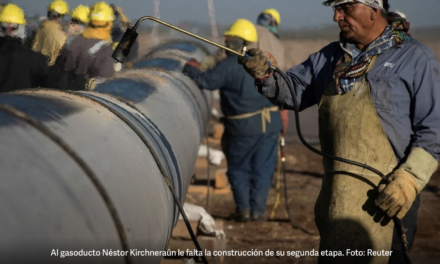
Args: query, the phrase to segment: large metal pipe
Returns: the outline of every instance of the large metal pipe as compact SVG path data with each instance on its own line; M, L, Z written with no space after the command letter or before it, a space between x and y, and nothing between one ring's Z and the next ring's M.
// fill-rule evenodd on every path
M193 57L201 59L208 54L199 45L186 42L167 44L155 50L137 64L136 68L119 73L116 77L97 86L95 91L68 92L45 89L32 89L0 95L0 244L0 263L159 263L162 256L131 256L130 250L164 251L179 213L163 177L164 173L170 178L182 204L191 179L199 145L203 138L209 115L210 98L202 93L194 83L181 73L184 61ZM95 250L101 256L87 257L61 257L61 251ZM103 257L105 250L128 250L128 256Z

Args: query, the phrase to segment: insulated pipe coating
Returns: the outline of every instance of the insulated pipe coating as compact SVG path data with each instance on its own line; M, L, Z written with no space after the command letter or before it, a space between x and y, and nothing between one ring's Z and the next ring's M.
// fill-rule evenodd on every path
M161 46L139 62L135 69L120 72L112 79L97 86L94 91L69 92L46 89L30 89L0 95L0 212L0 263L160 263L161 256L144 256L146 251L165 251L179 213L159 168L164 168L182 204L193 173L199 145L202 141L209 116L211 103L209 94L203 94L195 83L180 73L185 60L195 57L201 60L208 54L197 44L186 42L175 42ZM70 256L71 254L94 255L93 257ZM62 259L62 251L69 251Z

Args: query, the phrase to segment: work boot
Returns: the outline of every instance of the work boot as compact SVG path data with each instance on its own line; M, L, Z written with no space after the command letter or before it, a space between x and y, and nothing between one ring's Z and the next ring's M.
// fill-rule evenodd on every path
M235 215L235 221L240 222L248 222L250 219L250 210L248 210L244 209L246 210L237 211Z
M252 213L251 217L251 221L256 222L263 222L265 221L264 214L258 213Z

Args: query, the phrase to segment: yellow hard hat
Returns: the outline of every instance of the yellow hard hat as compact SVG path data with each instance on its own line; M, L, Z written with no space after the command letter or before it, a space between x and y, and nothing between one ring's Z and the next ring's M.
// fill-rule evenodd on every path
M88 6L80 5L79 6L75 8L72 12L71 18L74 19L78 20L84 23L89 23L89 17L90 9Z
M12 4L7 4L7 5L2 8L1 7L0 16L0 22L5 23L12 23L24 25L26 24L24 13L22 9L16 5Z
M113 10L109 5L104 2L99 2L92 6L89 17L90 21L100 21L104 22L109 21L113 21L115 18Z
M277 24L278 25L280 25L281 20L280 13L275 9L267 9L263 11L262 14L268 14L272 16Z
M69 8L68 3L62 0L56 0L49 4L48 10L51 11L59 13L61 15L67 15L69 12Z
M257 31L253 23L246 19L237 19L224 34L226 36L232 36L239 37L249 42L257 42L258 38Z

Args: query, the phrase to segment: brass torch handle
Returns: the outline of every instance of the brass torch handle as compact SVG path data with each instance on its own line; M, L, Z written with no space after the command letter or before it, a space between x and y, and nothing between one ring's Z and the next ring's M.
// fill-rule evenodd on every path
M225 50L235 54L239 56L246 56L246 46L241 53L233 50L222 45L202 37L175 26L160 20L154 17L148 16L144 16L139 19L134 26L133 29L135 32L141 21L147 20L151 20L171 28L198 39L202 41L206 42L217 47Z

